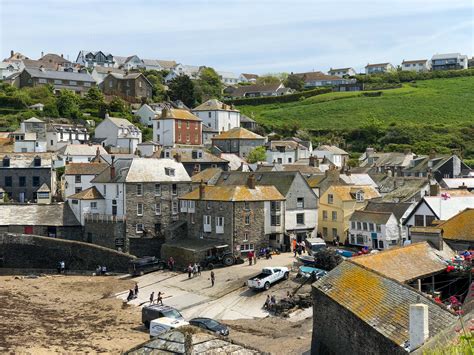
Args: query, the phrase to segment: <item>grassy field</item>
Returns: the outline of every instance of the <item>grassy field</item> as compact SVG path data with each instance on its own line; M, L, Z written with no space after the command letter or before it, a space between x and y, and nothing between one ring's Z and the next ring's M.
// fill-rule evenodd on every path
M457 78L424 80L411 84L405 84L402 88L383 91L382 97L365 97L359 92L321 94L298 102L238 107L244 114L254 118L257 122L270 127L279 127L296 124L301 128L312 130L341 129L350 129L360 127L370 120L379 120L386 125L407 123L414 124L440 124L453 125L459 123L474 123L474 77L461 77Z

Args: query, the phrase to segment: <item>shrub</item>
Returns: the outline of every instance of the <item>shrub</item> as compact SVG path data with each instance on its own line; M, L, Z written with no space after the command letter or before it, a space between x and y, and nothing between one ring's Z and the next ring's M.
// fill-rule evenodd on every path
M324 87L305 91L293 94L278 96L261 97L249 98L243 98L237 99L225 100L226 103L237 105L259 105L275 103L284 103L298 101L302 98L306 98L322 94L328 93L333 91L332 88Z

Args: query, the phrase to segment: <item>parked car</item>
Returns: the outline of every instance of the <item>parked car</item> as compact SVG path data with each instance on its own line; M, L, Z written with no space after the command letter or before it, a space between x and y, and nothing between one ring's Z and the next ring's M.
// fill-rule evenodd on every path
M327 248L326 242L321 238L307 238L304 243L305 243L306 248L309 255L313 255L318 252Z
M168 331L168 330L178 328L182 326L188 325L190 324L186 321L180 319L176 319L167 317L160 317L162 318L155 319L151 321L149 335L150 333L150 339Z
M147 256L130 261L129 266L129 273L133 276L138 276L155 271L162 270L166 268L166 262L157 258L154 256Z
M233 254L228 245L219 245L221 246L216 246L208 250L206 258L199 263L203 269L207 269L211 270L217 265L232 266L236 261L235 257Z
M159 305L149 305L142 308L142 322L146 328L150 328L150 322L155 319L165 317L180 320L184 320L183 316L181 315L179 311L174 308L169 306Z
M219 334L225 336L229 335L229 330L227 326L220 323L212 319L208 318L198 317L200 318L194 318L189 321L190 324L199 327Z
M286 267L267 267L263 268L261 273L249 279L247 282L248 287L252 289L263 289L268 290L272 284L282 279L288 279L289 275L289 269Z
M298 276L301 277L306 278L313 277L315 281L316 280L326 275L327 275L327 271L321 269L308 266L300 266L298 270Z

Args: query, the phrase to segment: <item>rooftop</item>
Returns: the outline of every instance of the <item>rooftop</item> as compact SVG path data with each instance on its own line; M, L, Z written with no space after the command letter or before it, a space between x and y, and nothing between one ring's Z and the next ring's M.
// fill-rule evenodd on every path
M99 150L99 155L106 155L109 153L100 145L77 144L68 144L58 150L58 153L65 156L67 155L74 156L94 156L97 154L97 150Z
M226 104L225 104L220 101L216 99L210 99L195 108L194 107L193 111L212 111L216 110L221 111L229 111L240 112L231 106Z
M189 111L184 109L168 108L163 108L162 111L161 116L154 119L175 119L191 121L200 121L202 120L198 117L194 115Z
M11 225L20 226L27 225L52 226L76 226L80 225L73 213L68 204L62 203L58 203L54 204L0 204L0 226Z
M392 213L388 212L376 212L361 210L363 211L354 211L354 212L350 218L351 221L357 221L375 223L375 224L384 225L387 223L392 215Z
M105 163L94 162L92 163L70 163L65 166L65 175L97 175L106 169L109 165Z
M457 317L443 306L437 304L408 286L398 282L350 261L345 261L330 272L324 277L314 283L313 287L334 301L371 327L396 344L402 347L409 339L409 304L422 303L427 305L429 309L429 327L430 337L440 332L449 324L456 321Z
M244 128L238 127L237 127L230 130L223 132L219 135L212 138L212 140L217 140L238 139L258 139L265 140L265 138Z
M344 185L334 185L330 186L328 190L332 190L334 194L338 196L340 200L345 201L350 201L356 199L356 193L360 191L364 193L364 200L368 200L374 198L380 197L379 193L374 187L370 186L366 186Z
M443 239L450 240L455 240L474 241L474 208L467 208L454 216L447 220L441 223L436 227L443 230Z
M199 183L202 181L207 184L208 183L215 183L223 171L219 168L208 168L192 176L191 179L193 183Z
M320 145L313 150L316 151L327 151L333 153L333 154L348 155L348 153L342 149L336 146L330 145Z
M172 159L162 158L163 159L147 158L134 158L132 161L125 180L127 183L134 182L192 182L184 167L181 163L179 163Z
M87 200L93 200L104 199L103 195L99 192L95 186L93 186L89 188L79 192L79 193L74 194L67 197L68 199Z
M201 200L210 201L243 202L246 201L268 201L285 200L285 197L273 186L261 186L257 185L254 189L250 189L247 185L233 186L210 186L206 185L204 188L204 196ZM200 188L196 188L196 189L180 197L180 199L189 200L200 200Z
M35 158L40 158L40 168L51 168L54 160L56 157L54 153L35 153L7 153L0 157L3 158L7 157L10 159L10 163L9 167L5 167L6 169L11 168L39 168L35 166Z
M393 213L398 220L402 220L401 219L408 210L414 205L411 203L404 203L384 202L374 201L370 200L364 210L372 212L386 212Z
M377 272L382 275L403 283L407 283L416 279L430 276L445 271L447 264L445 260L449 259L455 255L453 251L447 246L440 251L430 246L428 242L421 242L412 244L407 246L394 248L372 254L358 256L351 259L353 262L364 267Z
M95 83L95 81L88 73L68 72L63 71L43 70L31 68L25 68L24 70L28 73L33 77L38 78L53 79L78 81Z

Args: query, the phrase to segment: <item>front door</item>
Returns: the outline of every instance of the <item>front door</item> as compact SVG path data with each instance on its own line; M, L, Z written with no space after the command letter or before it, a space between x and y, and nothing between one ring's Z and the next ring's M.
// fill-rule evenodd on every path
M24 203L25 201L25 194L24 192L20 192L19 195L19 201L20 203Z
M117 215L117 200L112 200L112 215L115 216Z
M378 242L377 235L376 233L372 233L371 237L372 241L372 248L374 249L378 249Z
M24 234L33 234L33 226L25 226L24 229Z

